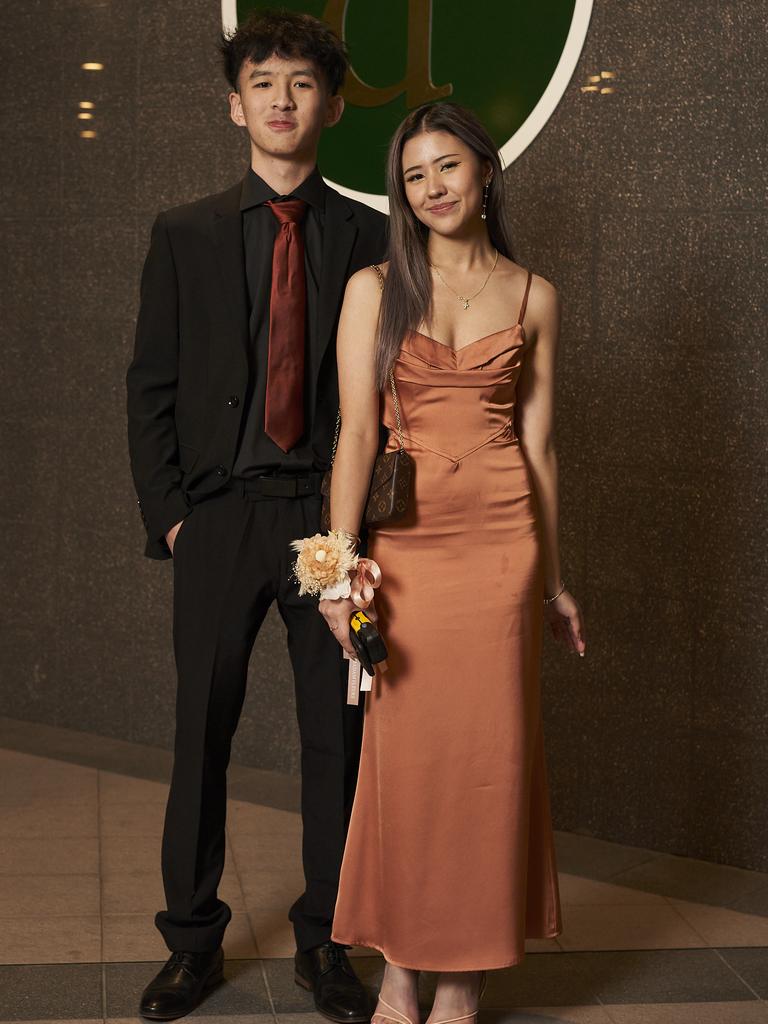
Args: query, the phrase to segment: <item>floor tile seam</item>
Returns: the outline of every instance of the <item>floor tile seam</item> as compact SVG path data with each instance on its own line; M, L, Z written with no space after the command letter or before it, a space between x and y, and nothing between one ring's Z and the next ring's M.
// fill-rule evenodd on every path
M92 831L67 831L64 835L56 831L47 830L43 832L26 832L16 833L12 831L5 831L0 828L0 839L9 841L18 840L46 840L73 839L77 840L88 839L97 839L99 836L98 826Z
M242 881L242 877L234 845L232 839L233 839L231 829L228 827L225 828L225 838L226 842L225 849L228 848L230 853L233 868L238 880L242 895L244 896Z
M605 953L652 953L659 952L684 954L694 952L705 952L713 954L724 963L728 970L749 993L751 997L743 1000L730 1000L716 997L689 1001L706 1005L715 1002L751 1003L758 1002L764 1005L768 1005L752 987L722 955L716 947L678 947L648 950L631 949L627 950L577 950L565 951L577 954L586 953L593 957ZM590 990L591 997L602 1006L606 1007L606 1011L613 1019L606 1005L617 1005L624 1007L624 1003L606 1004L595 990ZM656 1005L655 1001L634 1000L639 1005ZM763 949L768 950L768 947L749 947ZM733 947L739 949L744 947Z
M101 977L102 1016L106 1019L107 1012L106 969L104 963L105 958L104 941L104 929L103 925L104 915L104 891L102 867L102 848L101 781L101 771L97 769L96 776L97 818L98 831L97 854L97 862L99 882L99 947L100 959L102 964Z
M693 899L688 895L678 892L672 892L667 886L662 890L661 886L653 887L649 886L645 887L633 886L627 880L619 881L624 872L620 872L605 879L590 879L594 881L606 881L610 884L640 892L644 892L659 896L666 900L674 900L697 903L703 906L721 909L731 909L744 914L744 911L738 911L733 905L739 900L748 896L754 896L762 892L768 891L768 886L761 885L754 889L746 889L738 895L727 899L720 899L711 902L698 899ZM768 914L752 913L748 915L760 918L768 917ZM718 865L725 868L729 867L726 865ZM680 858L685 860L694 858Z
M621 899L609 900L595 900L579 902L575 902L561 899L561 906L563 910L590 908L605 908L620 907L625 909L630 907L637 908L654 908L658 909L663 904L659 901L666 901L676 898L662 896L658 894L658 900L626 900ZM657 895L652 893L646 893L646 895Z
M13 810L33 810L41 805L45 807L52 805L69 808L85 806L90 802L95 805L97 801L95 794L83 795L72 795L74 786L68 785L66 795L59 793L41 794L39 788L33 795L29 795L25 798L17 796L10 799L0 797L0 809L8 811Z
M243 912L246 916L249 933L251 937L256 954L256 959L262 960L258 939L246 902L245 893L243 887L241 874L236 861L232 840L231 831L227 826L225 829L225 850L229 850L232 867L237 882L240 901L243 907ZM266 988L273 1014L276 1020L276 1014L269 989L267 984ZM262 973L264 976L264 969L262 964ZM266 978L264 977L265 984L266 986Z
M23 915L23 920L32 922L39 921L67 919L97 918L101 919L101 915L97 912L89 913L46 913L30 914L25 911ZM19 915L5 915L0 917L0 923L9 922L19 922ZM118 911L116 916L143 916L139 912L132 914L122 914ZM105 916L115 916L108 912Z
M101 995L102 1017L105 1022L108 1016L107 1001L106 970L106 964L102 961L101 968Z
M739 951L747 949L768 952L768 946L724 946L718 947L711 946L691 947L662 947L591 949L563 949L562 954L552 951L530 952L526 953L527 957L567 956L576 957L586 954L593 956L609 956L616 953L658 953L662 952L676 954L681 953L702 952L715 953L741 981L741 976L721 955L719 949ZM11 969L33 967L45 967L56 968L93 966L100 967L130 966L139 963L162 963L158 960L142 958L133 960L71 961L38 961L23 963L0 963L0 968ZM239 955L227 958L230 961L240 961L252 963L257 960L274 962L280 960L290 963L294 961L291 955L280 955L273 957ZM377 959L374 954L367 958ZM755 998L765 1001L756 994Z
M599 995L595 998L597 998L598 1004L611 1022L611 1024L620 1024L620 1021L618 1021L609 1008L610 1005L616 1005L614 1004L607 1004L603 1002Z
M592 878L593 881L609 881L613 884L623 884L614 882L615 879L627 874L628 872L653 862L667 855L661 852L651 852L648 857L632 865L630 868L624 867L615 872L608 874L605 878L599 879ZM625 844L617 844L622 846Z
M762 894L768 894L768 886L762 885L755 889L750 889L733 898L729 903L716 904L724 909L734 910L734 912L746 914L749 916L764 919L768 917L768 909L764 913L756 912L752 912L740 910L735 904L744 898L760 896ZM705 904L710 906L713 904Z
M616 953L646 954L669 953L675 955L683 955L697 952L708 953L717 953L719 949L738 951L748 949L768 953L768 946L751 946L747 947L739 946L732 947L724 946L716 947L707 945L699 947L684 947L676 946L654 947L645 947L641 948L635 947L624 948L567 950L565 952L577 958L585 956L595 957L604 955L609 956ZM546 956L547 954L530 953L526 955L539 956Z
M766 876L768 872L736 865L707 860L691 855L687 855L665 851L648 851L649 857L608 876L614 878L622 874L628 874L656 860L685 861L702 865L713 873L719 873L731 878L734 872L738 875L745 884L745 887L741 895L750 895L768 888L768 882L764 877L758 881L753 877L757 875ZM626 844L605 840L606 842L626 848ZM574 833L568 835L575 835L578 839L578 834Z
M657 1008L661 1006L666 1007L681 1005L676 1002L651 1003L635 1002L626 1004L618 1003L612 1003L600 1004L611 1024L622 1024L627 1019L624 1015L628 1007L633 1009L650 1007ZM694 1006L710 1006L718 1004L728 1007L740 1007L744 1005L745 1000L714 1000L703 1002L692 1000L685 1000L682 1005L689 1007ZM622 1013L621 1017L615 1017L613 1011ZM754 1001L746 1001L750 1005L754 1005Z
M721 948L733 948L731 947L721 947L719 948L713 947L713 951L734 976L753 994L754 998L761 1002L765 1005L765 1002L749 983L728 960L724 957L720 951ZM746 947L749 948L766 948L764 947Z
M564 949L560 952L552 951L528 952L525 956L532 957L540 956L575 957L586 954L593 956L609 956L616 953L629 953L636 954L661 952L676 954L680 953L703 952L716 953L740 980L744 980L720 953L718 949L741 951L747 949L768 952L768 946L721 946L719 947L710 946L692 947L631 947L599 949ZM0 963L0 969L10 970L31 967L51 968L82 967L86 966L99 967L129 966L141 963L162 963L155 959L142 958L133 960L43 961L34 961L19 963ZM282 960L289 964L294 958L289 954L266 957L262 955L250 956L240 954L227 959L252 963L256 961L271 962ZM755 998L763 1002L768 1002L756 993Z
M756 922L765 922L768 917L768 911L764 913L752 911L746 911L734 906L733 901L730 903L712 903L680 897L670 896L663 898L672 904L677 903L693 904L697 907L714 910L724 910L738 915ZM747 895L755 895L753 892ZM717 945L723 945L723 943L717 943Z
M55 873L39 872L12 872L4 873L0 872L0 880L5 879L36 879L60 879L87 878L100 878L100 869L88 872L59 872ZM0 913L0 917L13 916ZM13 839L18 837L4 837ZM42 840L44 837L36 837ZM97 837L87 837L90 838L99 838Z
M712 945L686 917L682 913L678 908L671 903L668 898L667 902L670 908L677 918L699 938L707 947L712 948Z
M244 912L247 921L248 929L256 954L255 959L262 960L262 957L256 932L250 914L246 908ZM245 906L244 901L243 904Z
M265 962L264 958L260 957L259 964L262 981L265 987L273 1020L278 1024L279 1018L278 1013L266 970ZM258 949L258 945L255 947ZM252 932L253 930L251 925ZM250 925L250 917L249 922Z
M242 881L242 876L238 866L232 841L231 829L225 827L225 850L229 851L233 871L236 878L241 898L244 904L244 893Z

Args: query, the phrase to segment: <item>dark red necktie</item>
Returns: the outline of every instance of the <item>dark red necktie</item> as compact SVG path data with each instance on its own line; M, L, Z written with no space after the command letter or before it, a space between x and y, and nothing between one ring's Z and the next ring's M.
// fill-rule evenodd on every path
M273 251L270 305L270 318L265 417L265 433L286 453L294 447L304 433L304 382L306 291L304 252L304 241L300 225L308 205L301 199L289 199L279 202L266 202L279 222Z

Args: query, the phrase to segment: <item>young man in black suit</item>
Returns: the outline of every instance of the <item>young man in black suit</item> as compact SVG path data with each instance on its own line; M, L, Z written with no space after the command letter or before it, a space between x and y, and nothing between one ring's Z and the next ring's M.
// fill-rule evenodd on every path
M357 270L385 257L386 217L326 186L315 164L321 132L341 118L344 103L338 92L348 65L342 44L326 25L306 14L268 13L255 15L221 46L231 90L231 119L250 134L251 165L244 180L229 190L157 216L144 269L134 357L127 375L130 456L150 558L174 558L174 644L178 676L175 758L163 839L162 866L167 905L155 920L173 956L143 993L140 1011L148 1019L167 1020L187 1014L222 976L222 936L232 913L216 894L224 863L227 765L244 694L248 660L259 627L274 600L287 627L302 750L303 863L307 888L290 910L297 940L296 979L314 992L316 1008L335 1022L367 1022L371 1007L343 949L329 939L359 745L359 718L346 705L340 648L315 607L290 579L290 541L319 531L321 475L329 464L338 403L334 333L347 279Z

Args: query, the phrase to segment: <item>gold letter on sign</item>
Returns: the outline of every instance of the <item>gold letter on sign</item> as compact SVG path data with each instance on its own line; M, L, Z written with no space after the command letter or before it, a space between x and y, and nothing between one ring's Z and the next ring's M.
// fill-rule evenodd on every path
M406 73L403 80L390 86L379 88L368 85L350 68L343 91L344 98L351 104L362 107L376 107L388 103L404 92L409 110L425 102L450 95L453 88L451 83L436 87L430 79L432 0L408 0L408 36ZM341 38L345 38L345 19L350 0L328 0L323 17Z

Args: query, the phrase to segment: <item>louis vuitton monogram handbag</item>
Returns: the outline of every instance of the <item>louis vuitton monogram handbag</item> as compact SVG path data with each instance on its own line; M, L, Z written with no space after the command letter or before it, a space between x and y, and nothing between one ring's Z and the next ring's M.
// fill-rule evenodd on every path
M364 523L371 527L400 520L408 511L413 472L413 460L405 450L398 395L393 373L390 369L390 384L392 392L399 444L398 450L379 454L374 463L370 487L364 514ZM339 413L337 417L335 434L332 452L332 466L325 474L321 486L322 501L321 528L327 532L330 528L330 497L332 470L339 436L341 422Z

